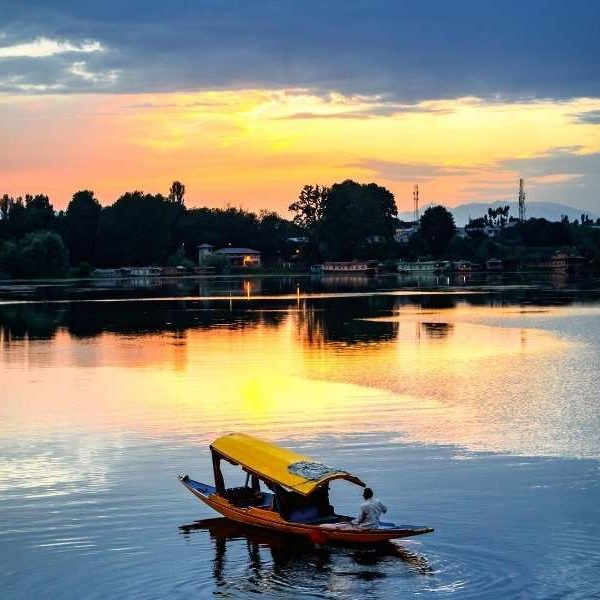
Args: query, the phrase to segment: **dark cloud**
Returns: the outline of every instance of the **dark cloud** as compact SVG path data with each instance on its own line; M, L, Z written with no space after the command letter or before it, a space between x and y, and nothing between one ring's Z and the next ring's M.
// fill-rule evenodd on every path
M600 3L595 0L502 0L426 0L396 2L389 0L302 0L205 0L201 2L176 2L107 0L93 3L82 0L0 0L2 46L30 41L40 36L78 44L86 40L99 41L107 51L86 55L86 67L99 77L86 79L68 74L74 58L65 54L36 60L39 64L0 58L0 79L5 82L19 76L22 85L60 85L63 91L102 91L139 92L254 87L335 90L348 94L386 94L405 102L470 95L502 99L600 97L600 72L597 67L600 56ZM119 72L117 80L105 75Z
M119 81L120 70L109 66L110 61L105 61L104 52L91 53L67 51L44 57L18 56L13 58L0 58L0 92L25 93L60 93L98 91L117 89ZM7 44L1 44L5 40L0 40L0 47Z
M590 111L579 113L574 114L575 120L577 123L588 124L600 124L600 110L594 110Z

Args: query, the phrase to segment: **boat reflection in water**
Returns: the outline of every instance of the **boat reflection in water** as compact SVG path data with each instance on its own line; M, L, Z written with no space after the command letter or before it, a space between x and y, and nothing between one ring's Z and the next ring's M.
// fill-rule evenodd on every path
M378 579L387 575L376 567L395 559L416 574L429 575L434 572L425 558L410 551L398 543L390 542L381 543L368 548L346 545L315 546L305 538L288 536L251 526L244 526L225 518L209 518L178 527L180 533L185 536L208 531L215 553L213 561L213 577L218 586L229 585L240 576L240 560L245 562L246 582L236 580L236 586L247 584L273 590L284 581L292 585L296 583L304 587L319 579L319 588L323 590L323 579L350 576L363 580ZM329 587L339 589L340 585L331 580ZM240 556L239 548L245 548L246 558ZM351 569L342 565L346 560L350 561Z

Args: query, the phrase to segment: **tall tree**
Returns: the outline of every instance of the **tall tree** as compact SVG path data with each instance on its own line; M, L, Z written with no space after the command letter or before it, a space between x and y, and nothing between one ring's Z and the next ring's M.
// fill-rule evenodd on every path
M259 214L258 230L259 229L258 247L262 252L264 262L270 262L281 259L287 259L291 253L291 245L288 239L292 237L298 237L303 235L296 226L288 220L284 219L274 212L263 210Z
M14 200L6 194L4 194L0 199L0 245L2 240L8 238L10 234L9 223L8 221L10 209Z
M124 194L112 206L103 208L100 216L96 251L98 264L110 266L163 264L168 255L173 213L171 203L161 195L152 195L137 191Z
M94 192L89 190L75 192L68 206L65 217L65 236L72 263L85 262L92 264L95 258L95 250L98 225L102 208L99 202L94 196Z
M27 231L31 231L53 229L55 224L55 216L54 209L50 201L48 196L42 194L32 195L27 194L25 197L26 221L27 225Z
M327 247L326 253L333 258L350 259L365 255L367 249L372 242L386 243L392 240L397 224L397 209L393 194L385 188L372 183L368 184L360 184L350 180L331 186L323 207L322 216L317 228L319 240Z
M172 183L169 190L168 199L172 209L170 218L171 228L169 235L169 242L168 253L172 254L180 250L184 241L184 236L183 232L186 209L185 210L184 198L186 189L184 184L177 180Z
M430 207L424 212L420 220L420 232L430 251L437 256L441 255L456 232L456 228L452 214L443 206L439 206Z
M487 213L483 218L484 225L488 225L502 227L508 222L510 207L508 204L503 207L498 207L494 209L490 207L488 208Z
M11 197L5 194L0 198L0 219L4 221L8 220L10 209L14 201Z
M172 183L172 184L169 190L168 198L170 201L182 206L184 205L185 188L184 184L177 180Z
M329 191L329 187L316 185L305 185L300 192L298 199L289 206L289 210L294 213L293 222L298 226L310 232L314 229L321 219L323 214L323 210Z
M16 198L13 198L10 206L8 216L9 234L13 237L20 238L29 231L27 210L21 196Z

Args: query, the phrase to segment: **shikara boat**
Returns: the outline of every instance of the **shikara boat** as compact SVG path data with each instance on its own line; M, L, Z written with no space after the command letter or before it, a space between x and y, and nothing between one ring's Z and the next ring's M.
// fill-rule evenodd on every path
M214 476L214 485L194 481L187 475L179 475L180 482L196 497L227 518L246 525L266 528L288 534L306 536L316 543L337 542L356 544L371 544L397 538L409 537L434 532L428 527L381 522L379 528L369 528L354 525L350 516L337 514L329 501L329 484L336 479L345 480L362 487L366 486L359 478L345 471L330 467L305 456L246 434L232 433L216 439L210 446ZM220 465L223 460L242 469L246 473L245 486L226 488Z

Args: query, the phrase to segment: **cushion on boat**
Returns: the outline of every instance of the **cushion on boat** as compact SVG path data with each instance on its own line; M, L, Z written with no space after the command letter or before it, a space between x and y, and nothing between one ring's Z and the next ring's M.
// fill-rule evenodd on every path
M291 511L289 515L288 520L292 522L304 522L313 520L318 518L319 515L318 506L309 506L302 508L298 508Z

